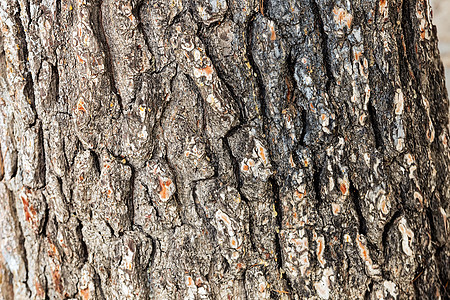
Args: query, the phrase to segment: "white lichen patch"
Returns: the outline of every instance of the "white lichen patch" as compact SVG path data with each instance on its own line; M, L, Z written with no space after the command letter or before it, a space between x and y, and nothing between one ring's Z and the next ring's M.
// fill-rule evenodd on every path
M333 10L333 17L336 24L337 24L340 29L343 29L346 25L349 30L351 27L353 17L346 9L338 7L335 7Z
M403 93L401 89L397 89L397 90L394 97L395 115L400 115L403 113L404 107L404 98Z
M222 234L222 238L220 235L218 238L221 243L225 243L225 236L228 238L229 242L229 246L234 249L238 249L241 245L242 243L242 239L237 237L233 228L231 218L221 210L219 210L221 209L217 210L215 214L218 231ZM226 230L226 235L225 232L225 228Z
M396 299L398 295L397 287L395 283L391 281L384 281L383 286L384 286L385 294L390 295Z
M406 218L402 217L399 222L398 224L398 228L402 236L402 249L405 254L409 256L413 256L412 243L414 238L414 234L407 224Z
M331 287L331 282L329 281L334 281L334 274L332 268L328 268L324 270L322 277L320 281L314 283L314 287L318 295L321 299L329 299L330 295Z

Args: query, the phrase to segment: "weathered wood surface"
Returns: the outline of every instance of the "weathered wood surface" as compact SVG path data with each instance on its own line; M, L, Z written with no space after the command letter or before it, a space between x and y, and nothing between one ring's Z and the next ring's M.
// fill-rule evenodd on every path
M449 299L450 259L449 104L428 1L220 0L72 0L1 0L0 5L0 180L0 297L4 299L428 299Z

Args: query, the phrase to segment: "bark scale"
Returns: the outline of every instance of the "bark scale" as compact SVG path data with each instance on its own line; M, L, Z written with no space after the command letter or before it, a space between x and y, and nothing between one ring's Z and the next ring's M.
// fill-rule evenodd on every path
M230 0L96 0L3 0L0 5L0 226L0 296L4 299L443 299L449 298L450 259L449 229L450 200L449 103L428 1Z

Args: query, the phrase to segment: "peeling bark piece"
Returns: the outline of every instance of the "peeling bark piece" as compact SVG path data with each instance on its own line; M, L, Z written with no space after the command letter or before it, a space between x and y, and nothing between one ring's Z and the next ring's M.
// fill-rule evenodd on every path
M43 195L40 190L32 190L27 187L22 187L19 196L22 204L20 208L23 209L25 220L33 231L38 234L42 231L44 219L46 216L46 211L47 205Z

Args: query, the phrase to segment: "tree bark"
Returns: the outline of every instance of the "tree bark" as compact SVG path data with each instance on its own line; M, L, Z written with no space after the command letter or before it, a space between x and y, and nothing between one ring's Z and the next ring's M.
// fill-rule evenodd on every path
M450 299L450 257L449 230L450 199L449 102L428 1L223 0L1 0L0 9L0 294L1 299L390 299Z

